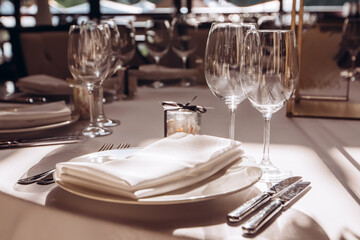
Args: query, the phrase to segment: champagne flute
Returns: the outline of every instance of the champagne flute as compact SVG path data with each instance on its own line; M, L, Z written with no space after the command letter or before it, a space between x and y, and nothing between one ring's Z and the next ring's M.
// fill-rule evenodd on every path
M350 71L351 71L349 75L351 81L355 81L356 79L355 74L356 76L356 59L358 54L360 50L360 18L358 17L350 17L346 19L345 20L343 27L343 42L351 57L351 66Z
M145 30L145 41L150 55L152 55L155 60L156 64L155 81L153 84L154 88L159 88L163 86L163 83L159 81L159 75L158 77L160 59L168 52L170 40L170 24L168 20L153 19L146 21Z
M291 171L279 168L273 165L270 160L269 153L270 131L270 121L272 114L281 109L294 92L296 83L299 76L299 66L297 45L294 31L288 30L252 30L247 33L244 44L243 61L240 82L246 96L253 106L263 115L264 121L264 140L263 157L259 165L263 171L262 180L266 182L275 182L291 176Z
M194 17L190 17L186 14L182 14L172 20L171 29L172 50L180 57L182 61L182 65L183 69L187 69L187 61L189 56L194 53L197 47L198 43L197 35L198 29L198 23ZM190 80L184 79L180 82L182 86L191 86Z
M108 35L103 33L103 27L94 23L88 23L86 24L81 24L80 26L72 25L69 30L68 51L68 63L70 71L75 80L80 80L87 88L89 95L89 102L90 122L88 126L82 131L83 135L91 138L108 135L112 133L112 130L97 126L96 121L94 99L94 91L95 87L100 85L109 71L108 57L109 53L109 42Z
M244 94L241 87L237 82L239 81L240 75L241 58L243 49L243 42L246 32L251 29L255 29L255 24L231 23L213 23L210 29L207 41L205 56L205 75L207 84L214 95L225 102L229 109L230 113L229 136L230 140L235 138L235 111L237 107L245 98Z

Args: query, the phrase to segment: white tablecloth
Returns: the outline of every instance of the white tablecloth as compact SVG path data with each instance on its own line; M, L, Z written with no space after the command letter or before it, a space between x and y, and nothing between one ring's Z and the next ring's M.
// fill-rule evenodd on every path
M185 103L196 96L195 104L215 108L202 115L202 133L223 137L228 137L228 111L224 103L211 94L207 87L203 88L165 88L161 89L139 88L136 99L105 104L106 116L121 120L121 125L112 129L114 133L108 137L96 138L80 145L50 146L4 150L0 150L0 239L169 239L173 238L216 239L243 239L241 225L231 225L226 222L227 213L252 197L267 189L267 185L259 182L247 190L228 196L202 202L160 206L141 206L104 202L80 197L63 190L55 184L46 186L33 185L19 186L15 182L27 172L34 173L51 168L56 162L69 160L74 156L96 150L105 142L121 143L126 142L134 146L142 146L153 140L163 138L163 110L160 103L163 99ZM271 123L271 140L270 155L274 164L292 170L293 174L302 176L304 180L311 181L311 189L288 209L284 211L256 237L260 239L360 239L360 121L302 118L286 118L284 108L273 116ZM243 142L246 153L259 161L262 154L263 119L260 114L245 100L236 110L236 139ZM74 128L77 124L36 134L61 134ZM359 96L360 90L358 84L354 88Z

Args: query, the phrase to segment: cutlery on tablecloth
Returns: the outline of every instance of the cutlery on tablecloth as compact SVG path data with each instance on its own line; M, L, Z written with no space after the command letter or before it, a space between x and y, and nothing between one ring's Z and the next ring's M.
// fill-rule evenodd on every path
M39 138L34 139L14 140L1 140L0 143L0 149L16 148L23 147L28 147L43 146L48 145L65 144L76 143L84 139L83 136L55 136L57 137Z
M250 219L241 226L245 234L254 234L267 222L272 218L286 206L292 202L298 197L306 190L307 190L311 182L305 181L301 181L294 184L289 187L282 193L277 197L269 202L266 206Z
M38 96L22 96L23 93L19 93L21 94L13 94L8 97L6 97L0 98L0 102L7 103L22 103L27 104L40 103L44 103L48 102L47 98L46 97Z
M240 221L270 200L271 199L288 187L297 182L302 178L299 176L295 176L283 180L277 183L267 190L260 195L253 198L243 204L239 207L229 213L227 216L228 221L232 223L238 222Z
M24 178L18 180L17 183L22 185L26 185L34 183L36 183L40 185L47 185L53 183L54 183L54 181L52 175L55 170L55 168L50 170L49 170L36 175ZM104 143L98 151L99 152L103 151L110 150L113 148L114 144L110 143ZM126 143L122 143L116 148L118 149L129 148L130 146L130 144Z

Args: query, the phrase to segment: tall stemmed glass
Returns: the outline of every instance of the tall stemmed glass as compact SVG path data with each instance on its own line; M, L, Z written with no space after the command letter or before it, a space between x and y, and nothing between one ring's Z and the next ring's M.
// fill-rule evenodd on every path
M173 19L171 26L171 42L172 50L180 57L182 61L182 65L183 69L187 69L187 61L189 56L194 53L197 47L198 43L197 35L198 29L198 23L194 17L189 17L185 14L182 14ZM186 80L187 79L182 79L181 86L189 86L191 85L190 81Z
M120 47L119 64L117 70L120 70L125 67L125 66L133 57L135 53L136 48L135 37L135 29L132 20L128 19L119 18L115 18L114 20L117 24L120 35L120 42L119 40ZM120 88L116 84L115 88ZM117 96L116 94L117 99L119 98L118 94Z
M96 114L94 102L94 88L102 83L109 70L108 58L109 52L109 43L108 34L104 34L103 26L92 23L87 23L80 26L72 25L69 30L68 51L68 63L70 71L75 80L80 80L87 88L89 95L90 124L82 131L83 135L93 138L95 137L107 135L112 133L111 130L97 126L96 119Z
M251 29L255 29L255 25L251 24L233 23L213 23L210 29L207 41L205 56L205 75L208 86L215 96L224 101L228 107L230 112L229 137L230 139L234 139L235 135L235 111L237 107L245 98L245 96L239 84L237 84L241 76L240 75L241 58L243 49L243 42L246 32Z
M343 43L345 47L349 53L351 57L351 66L350 71L351 71L349 75L351 81L355 81L356 79L355 74L356 76L356 62L357 56L360 50L360 17L350 17L346 19L345 20L343 27Z
M152 85L156 88L162 87L164 84L159 81L159 77L157 73L159 73L159 67L160 59L168 52L170 40L170 24L168 20L153 19L146 22L145 31L145 41L150 55L152 55L155 60L156 64L155 81Z
M108 59L109 63L109 70L106 79L112 76L117 70L120 63L120 34L117 27L116 23L111 19L107 20L100 21L103 26L103 31L107 31L109 36L109 42L110 50ZM103 100L104 96L103 92L103 88L101 85L95 90L98 90L98 102L97 100L98 108L98 115L96 121L99 126L106 127L110 127L120 125L120 121L108 118L105 116Z
M262 180L266 182L274 182L285 178L291 175L291 171L278 168L271 163L269 155L270 129L270 121L272 114L280 110L291 96L294 91L299 75L299 70L298 53L295 35L294 31L288 30L254 30L247 33L244 45L243 62L240 82L246 96L254 107L263 115L264 121L264 140L263 157L259 165L263 171Z

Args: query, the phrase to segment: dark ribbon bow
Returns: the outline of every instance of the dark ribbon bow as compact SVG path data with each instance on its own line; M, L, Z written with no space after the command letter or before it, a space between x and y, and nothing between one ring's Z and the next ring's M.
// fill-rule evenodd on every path
M205 107L194 105L190 105L192 101L196 99L196 95L192 100L184 105L184 104L173 102L175 101L162 101L162 105L165 110L173 110L186 109L192 111L194 111L200 113L204 113L207 111Z

